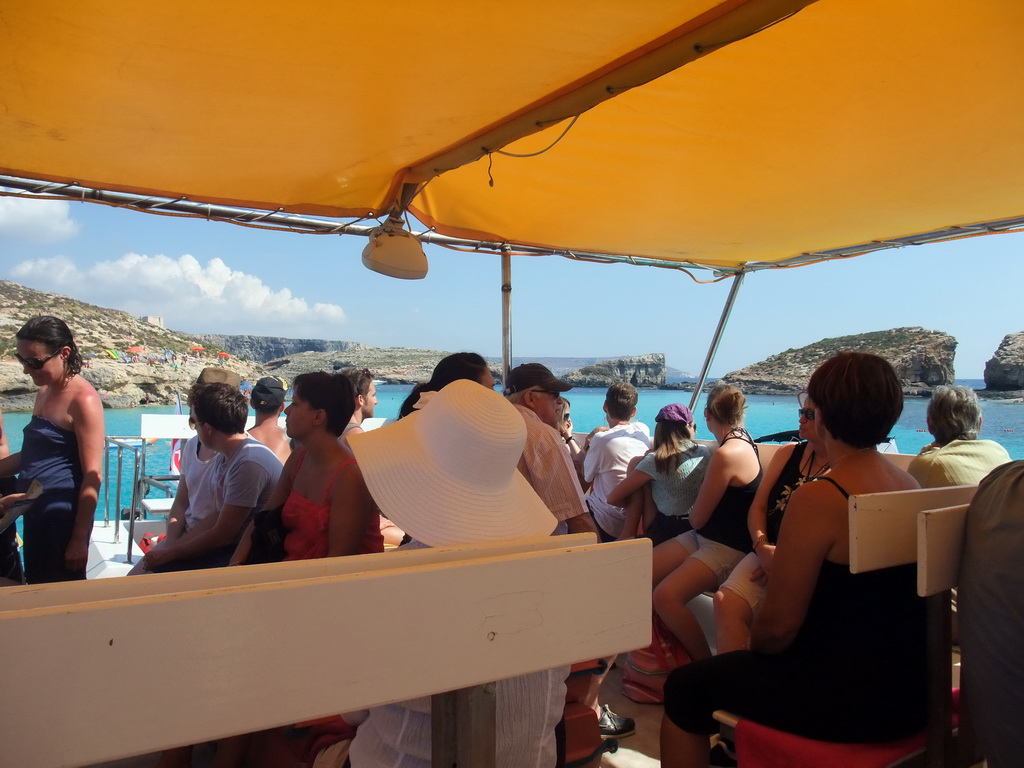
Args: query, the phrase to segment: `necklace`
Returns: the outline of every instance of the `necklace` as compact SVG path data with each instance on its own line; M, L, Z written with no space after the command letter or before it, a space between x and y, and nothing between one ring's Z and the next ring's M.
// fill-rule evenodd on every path
M854 449L831 461L832 469L837 469L840 462L855 454L862 453L866 451L875 451L874 445L866 448Z
M826 460L821 467L816 471L812 473L811 471L815 463L816 457L816 452L812 449L811 453L806 462L806 469L800 469L801 475L809 481L818 478L830 470L830 464Z

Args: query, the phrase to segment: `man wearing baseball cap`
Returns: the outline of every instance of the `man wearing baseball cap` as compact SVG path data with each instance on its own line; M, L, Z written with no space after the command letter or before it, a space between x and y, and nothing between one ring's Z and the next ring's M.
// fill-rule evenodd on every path
M526 363L511 370L505 383L505 397L514 404L526 424L527 438L518 468L558 522L555 534L588 532L600 534L586 506L576 473L564 441L559 431L559 405L561 393L572 389L572 384L558 378L541 363ZM596 712L602 737L624 738L635 732L634 719L619 716L598 702L599 690L607 673L593 676L582 702ZM613 657L608 660L607 669L611 668Z
M249 436L271 449L284 465L291 453L290 442L285 431L279 425L279 417L285 406L285 396L288 386L283 379L276 377L262 377L251 391L250 404L255 412L255 424L248 432Z
M559 524L556 533L598 532L590 517L574 470L564 444L558 433L558 405L560 394L572 388L571 384L558 378L544 365L537 363L526 363L513 368L509 373L504 390L506 398L517 407L527 426L527 441L518 468L545 503Z

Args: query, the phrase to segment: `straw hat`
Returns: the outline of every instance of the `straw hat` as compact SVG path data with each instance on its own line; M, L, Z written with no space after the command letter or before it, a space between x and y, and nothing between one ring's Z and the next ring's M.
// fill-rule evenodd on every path
M526 428L521 414L499 394L469 380L458 380L438 391L424 408L386 427L350 436L349 441L370 493L385 515L411 536L429 546L434 546L546 536L552 533L557 521L517 468L526 440Z

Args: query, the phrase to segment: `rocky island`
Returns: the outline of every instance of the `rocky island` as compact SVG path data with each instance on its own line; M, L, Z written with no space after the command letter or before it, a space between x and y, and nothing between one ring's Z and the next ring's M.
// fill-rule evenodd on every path
M1024 397L1024 331L1005 335L994 355L986 364L984 375L986 387L984 394L989 397L1014 398Z
M926 397L934 386L953 382L954 378L953 362L957 341L948 334L916 327L909 327L824 339L799 349L790 349L748 367L728 373L721 380L738 385L748 394L793 394L805 389L811 374L822 362L841 350L853 350L878 354L890 362L903 383L905 395Z

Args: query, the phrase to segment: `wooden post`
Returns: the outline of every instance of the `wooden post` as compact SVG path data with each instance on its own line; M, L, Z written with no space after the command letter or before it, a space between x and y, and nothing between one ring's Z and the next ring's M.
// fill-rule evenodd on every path
M496 695L496 684L492 682L468 688L432 695L432 768L494 768L496 761L496 739L495 735Z

